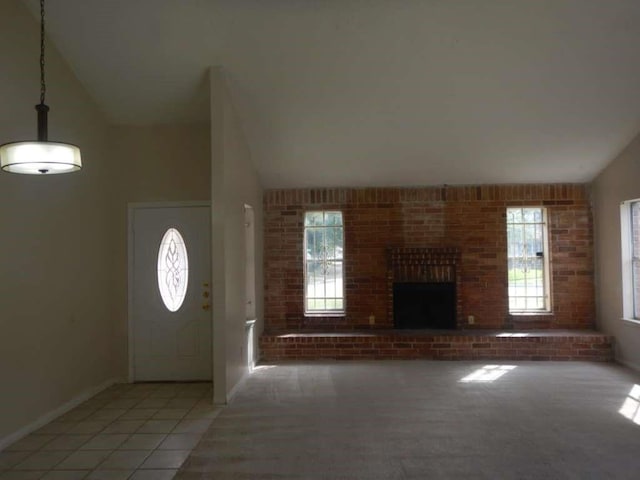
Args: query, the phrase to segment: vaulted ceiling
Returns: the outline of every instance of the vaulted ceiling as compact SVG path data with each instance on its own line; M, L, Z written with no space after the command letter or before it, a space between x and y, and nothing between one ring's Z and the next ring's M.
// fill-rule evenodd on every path
M591 180L640 130L640 1L634 0L126 0L68 0L47 2L48 33L79 78L114 124L149 124L208 121L207 68L213 65L224 66L257 169L266 187L416 185L541 182L581 182ZM38 0L24 0L37 16Z

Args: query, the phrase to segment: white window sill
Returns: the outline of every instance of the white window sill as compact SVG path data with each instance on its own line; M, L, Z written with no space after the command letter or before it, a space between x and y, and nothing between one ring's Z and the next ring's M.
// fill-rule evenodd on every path
M305 313L304 316L307 317L344 317L346 316L345 312L313 312L311 313Z
M509 315L514 316L550 316L554 315L554 313L550 311L512 311L514 312L509 312Z
M621 318L622 321L627 322L630 324L635 325L640 327L640 320L636 319L626 318L622 317L624 318Z

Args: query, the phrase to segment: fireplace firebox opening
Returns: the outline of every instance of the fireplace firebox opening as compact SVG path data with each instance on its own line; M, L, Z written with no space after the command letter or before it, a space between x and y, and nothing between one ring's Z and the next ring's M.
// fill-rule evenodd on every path
M393 308L394 328L401 329L456 329L456 284L452 282L440 282L436 283L424 282L398 282L393 284Z

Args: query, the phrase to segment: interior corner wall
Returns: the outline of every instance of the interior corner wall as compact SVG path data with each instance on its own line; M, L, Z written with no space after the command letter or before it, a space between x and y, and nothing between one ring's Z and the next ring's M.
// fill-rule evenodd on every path
M248 372L247 349L248 331L246 325L246 284L245 279L246 265L244 204L252 206L255 214L256 280L256 322L254 339L258 338L263 328L263 273L262 260L263 238L263 219L262 190L241 125L234 108L223 70L217 66L210 69L212 166L212 241L214 364L214 402L226 403L234 389Z
M128 207L129 203L196 201L211 201L210 172L210 129L208 123L201 124L141 126L114 126L109 129L109 136L112 152L110 162L114 170L112 195L115 206L114 213L114 233L117 239L112 248L114 257L112 279L114 293L112 305L114 336L114 365L119 378L126 379L128 374L128 307L127 272L128 266L127 251Z
M84 168L80 172L68 175L31 176L0 173L0 234L2 238L0 259L0 448L23 435L70 402L108 383L114 376L112 365L112 328L110 314L110 288L111 250L114 239L110 226L109 165L106 120L50 41L47 50L47 70L50 138L80 145ZM39 98L39 25L20 0L3 0L0 15L2 74L0 78L0 143L36 138L36 113L33 107Z
M640 198L640 134L627 147L622 153L597 176L592 185L594 220L596 272L596 292L597 324L601 330L614 336L616 341L616 359L640 371L640 324L622 320L623 314L621 246L620 202Z

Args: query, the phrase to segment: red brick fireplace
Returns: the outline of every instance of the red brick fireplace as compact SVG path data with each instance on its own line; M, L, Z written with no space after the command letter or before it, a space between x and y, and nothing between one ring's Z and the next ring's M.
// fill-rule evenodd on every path
M457 328L459 320L456 314L462 309L456 293L459 289L458 278L459 252L457 248L389 248L387 252L388 260L387 289L389 298L388 305L388 316L392 321L395 328ZM412 322L408 327L404 327L395 314L398 309L398 299L393 297L397 287L410 286L417 290L415 295L404 296L404 302L414 297L424 297L430 286L434 292L433 296L442 296L441 287L450 287L453 293L452 316L452 321L443 323L441 327L427 323L420 325ZM422 311L422 317L429 317ZM443 312L434 312L435 316Z
M458 329L590 329L594 323L593 234L588 185L555 184L551 185L489 185L456 187L269 190L264 195L265 229L265 325L267 331L310 332L393 329L392 279L433 278L439 274L455 277L457 325ZM505 210L510 206L543 206L547 208L551 263L552 313L544 315L511 315L508 310ZM346 315L342 316L305 316L303 304L303 214L310 210L341 210L344 218ZM476 320L472 326L467 320L470 315Z
M588 187L584 185L552 185L489 185L454 187L274 190L265 192L265 331L260 340L262 360L428 358L432 359L523 360L610 360L612 356L612 339L591 330L594 323L593 246L592 221ZM543 315L511 315L508 310L507 281L506 208L511 206L543 206L547 208L551 266L552 313ZM339 210L344 213L345 316L305 316L303 305L303 213L311 210ZM394 330L393 288L402 283L424 285L455 284L456 331ZM467 316L474 316L475 324L469 324Z

